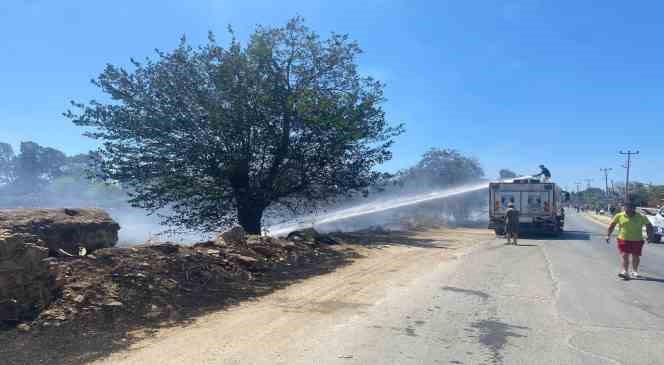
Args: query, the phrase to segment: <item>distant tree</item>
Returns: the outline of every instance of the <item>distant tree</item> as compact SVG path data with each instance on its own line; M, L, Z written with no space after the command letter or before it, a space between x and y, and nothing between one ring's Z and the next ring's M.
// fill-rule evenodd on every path
M14 166L15 158L14 150L10 144L0 142L0 186L10 184L14 181L15 177L15 170Z
M449 187L480 179L484 176L484 172L478 160L474 158L462 155L459 151L452 149L442 149L432 148L424 154L421 160L414 166L402 172L400 179L407 184L415 184L434 187Z
M484 177L484 172L479 162L476 158L465 156L455 149L442 149L432 148L423 155L421 160L414 166L400 173L398 177L399 185L412 189L434 189L449 188L471 182L477 182ZM486 205L486 192L477 192L449 198L443 201L436 201L423 205L419 205L413 209L422 214L428 209L434 212L441 212L452 215L459 220L466 220L472 211Z
M233 38L228 48L219 47L211 34L207 46L193 49L183 39L179 47L170 53L158 51L158 59L141 63L133 61L134 69L130 71L109 65L94 83L114 100L108 103L73 104L81 109L79 114L65 113L79 126L92 128L86 135L103 141L98 162L102 177L123 183L132 190L131 204L153 212L168 207L174 213L164 222L192 228L214 230L237 221L250 233L260 233L263 213L269 206L326 200L370 185L380 176L373 167L391 158L390 148L393 137L401 133L401 127L389 127L380 105L383 99L383 83L358 75L356 60L361 49L345 35L332 34L326 41L304 26L302 18L295 18L282 28L258 27L244 48Z
M20 153L15 157L14 166L15 179L13 184L18 192L25 193L37 191L54 178L61 176L63 172L61 168L65 164L67 159L64 153L56 149L48 147L43 147L34 142L22 142L20 146Z
M650 191L649 186L643 183L634 181L636 182L630 182L630 200L638 206L648 206L650 199Z
M648 206L654 207L658 207L664 205L664 185L654 185L649 188L648 195Z
M501 169L499 172L499 177L501 180L512 179L516 178L518 175L514 172L508 169Z

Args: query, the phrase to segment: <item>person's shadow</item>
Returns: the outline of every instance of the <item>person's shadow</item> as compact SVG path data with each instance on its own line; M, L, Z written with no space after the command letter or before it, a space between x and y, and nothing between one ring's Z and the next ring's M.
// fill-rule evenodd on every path
M646 281L653 282L664 283L664 279L646 276L640 276L637 278L632 278L632 280Z

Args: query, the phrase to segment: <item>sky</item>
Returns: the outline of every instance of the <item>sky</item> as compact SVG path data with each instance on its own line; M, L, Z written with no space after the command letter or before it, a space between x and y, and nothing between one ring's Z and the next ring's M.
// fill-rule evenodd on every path
M575 188L575 181L603 187L604 179L600 168L614 168L609 178L622 182L625 172L620 150L640 150L640 155L634 160L632 174L635 180L664 184L664 103L661 99L664 94L663 2L653 1L524 0L520 1L353 1L158 0L133 1L123 0L0 0L0 140L13 144L29 140L73 154L96 148L95 142L80 135L83 131L61 115L72 100L85 101L105 98L90 82L107 64L128 65L130 57L138 59L155 56L154 49L170 50L176 47L182 34L194 45L205 43L208 30L215 32L221 45L228 41L227 26L232 25L240 39L246 39L257 25L284 25L292 16L303 15L308 25L324 37L333 32L349 34L364 49L359 61L361 72L385 81L387 101L383 106L391 123L405 123L406 132L395 140L393 159L380 168L391 172L413 165L428 148L453 148L480 160L489 178L496 177L500 168L509 168L522 174L536 173L538 164L545 164L562 187Z

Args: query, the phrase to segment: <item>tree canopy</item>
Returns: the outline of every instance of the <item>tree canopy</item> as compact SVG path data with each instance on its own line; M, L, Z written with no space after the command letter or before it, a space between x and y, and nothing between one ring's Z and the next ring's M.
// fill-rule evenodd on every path
M425 187L450 187L473 181L477 181L484 176L484 172L479 162L476 158L465 156L458 151L453 149L446 149L432 148L425 153L417 164L401 173L400 180L407 184L416 184Z
M267 207L281 204L306 203L329 199L370 186L380 175L373 167L391 158L390 148L394 137L402 132L401 126L390 126L380 105L384 100L382 82L358 74L356 62L361 49L345 35L333 34L324 40L305 26L301 18L294 18L283 28L258 27L244 47L234 37L226 48L219 46L211 34L207 45L193 49L183 38L179 47L171 52L158 52L157 60L133 61L133 70L108 65L94 83L113 99L108 103L93 101L88 104L73 103L79 111L65 113L77 125L88 128L87 135L103 142L97 161L102 178L122 182L132 191L131 204L152 211L168 207L173 213L166 222L190 228L213 230L237 221L250 233L261 232L261 217Z
M64 153L56 149L48 147L44 147L34 142L29 141L20 143L20 150L18 154L15 154L10 144L4 143L0 143L0 184L7 188L11 187L15 193L27 193L37 191L50 181L63 174L62 167L67 163L67 158Z
M454 149L448 149L432 148L425 153L416 165L399 173L396 180L405 190L419 190L444 189L479 181L483 178L484 172L477 158L466 156ZM451 197L447 199L413 207L413 214L432 214L436 215L441 214L450 215L461 221L466 220L472 212L482 208L487 205L486 192L479 191L472 193Z

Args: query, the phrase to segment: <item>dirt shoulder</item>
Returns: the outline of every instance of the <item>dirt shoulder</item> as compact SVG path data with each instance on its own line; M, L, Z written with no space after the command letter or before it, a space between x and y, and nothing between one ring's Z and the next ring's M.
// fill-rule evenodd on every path
M305 331L321 321L328 320L337 315L349 315L379 300L386 289L395 285L404 285L435 265L440 265L457 254L463 249L494 237L487 229L438 229L415 232L370 233L345 234L337 237L341 244L321 246L315 258L299 265L281 266L274 270L262 273L252 280L230 280L224 288L215 288L211 296L180 310L176 318L157 318L153 320L114 320L111 315L104 323L94 322L66 321L55 327L38 328L24 333L14 330L0 331L0 364L75 364L98 363L106 364L125 363L158 364L205 363L203 356L208 351L219 351L222 344L224 349L241 352L255 346L278 346L278 340L295 331Z
M98 360L94 364L159 364L208 363L211 357L223 353L224 363L242 363L243 353L260 351L268 355L272 352L305 337L314 330L349 318L382 300L388 290L395 287L406 286L439 265L443 265L470 247L493 239L493 235L487 230L467 229L438 229L418 232L405 232L386 234L348 234L343 237L344 244L333 247L335 251L342 253L352 262L329 273L293 283L282 290L278 290L255 301L246 302L223 311L214 312L200 317L188 325L163 328L151 333L142 332L125 350Z

